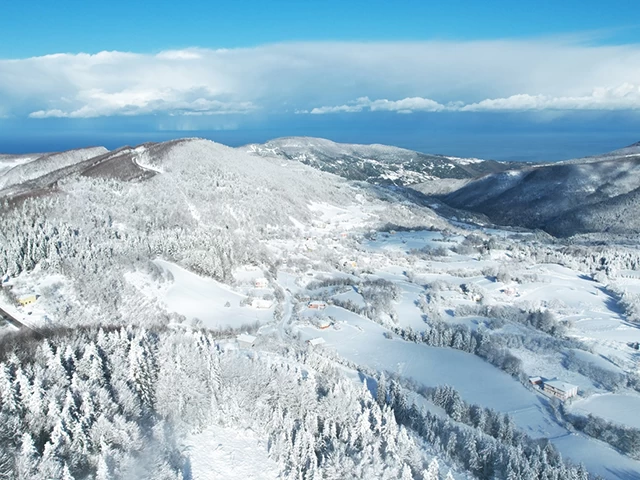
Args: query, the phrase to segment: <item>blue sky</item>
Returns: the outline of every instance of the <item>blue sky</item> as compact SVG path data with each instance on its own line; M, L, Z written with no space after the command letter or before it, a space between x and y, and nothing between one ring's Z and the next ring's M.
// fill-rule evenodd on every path
M604 151L640 140L640 3L632 1L602 3L593 1L533 2L318 1L154 2L86 2L68 1L4 2L0 22L0 151L9 152L58 149L90 144L116 145L197 135L236 145L286 135L324 136L338 141L391 143L424 151L505 159L552 160Z

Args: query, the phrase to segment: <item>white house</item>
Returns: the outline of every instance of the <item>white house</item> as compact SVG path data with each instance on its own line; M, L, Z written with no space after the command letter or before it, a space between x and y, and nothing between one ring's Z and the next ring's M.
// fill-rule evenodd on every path
M552 380L550 381L545 381L544 383L543 390L547 393L560 399L564 401L568 399L577 395L578 391L578 387L572 384L558 380Z
M325 302L319 301L310 301L307 305L309 309L320 310L324 310L327 306Z
M256 339L256 337L248 334L241 334L237 336L237 341L240 347L241 346L247 348L254 346Z
M319 346L324 344L325 342L324 338L320 337L316 337L318 338L314 338L307 341L307 343L314 347Z
M268 280L265 278L258 278L254 280L254 287L260 289L267 288L268 286Z
M273 300L269 300L262 298L254 298L252 301L252 307L260 309L268 309L272 307L273 305Z

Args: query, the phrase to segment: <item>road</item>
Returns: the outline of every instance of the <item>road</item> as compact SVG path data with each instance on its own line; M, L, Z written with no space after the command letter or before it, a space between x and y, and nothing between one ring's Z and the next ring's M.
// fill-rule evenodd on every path
M25 330L33 332L38 336L42 336L38 332L31 327L27 325L13 315L9 313L4 309L0 308L0 316L6 320L15 327L20 330Z

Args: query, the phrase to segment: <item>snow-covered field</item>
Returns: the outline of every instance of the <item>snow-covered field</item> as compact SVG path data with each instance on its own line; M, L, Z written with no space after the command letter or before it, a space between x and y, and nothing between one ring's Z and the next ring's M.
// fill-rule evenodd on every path
M629 394L598 394L576 402L571 407L576 413L591 414L617 423L624 426L628 426L636 428L640 428L640 396Z
M190 436L184 441L183 451L189 460L191 479L196 480L232 479L245 480L274 480L279 478L280 468L268 455L266 442L251 430L211 425L202 432Z
M154 276L137 270L126 273L123 278L143 299L183 318L185 325L218 330L262 324L255 336L277 335L279 339L300 344L319 337L324 343L309 347L333 360L335 354L350 363L412 381L418 387L453 386L464 400L511 416L519 429L536 439L549 438L563 456L576 463L582 462L594 473L623 480L640 477L640 464L604 443L575 432L556 418L551 400L480 357L460 350L406 341L391 333L390 326L421 332L430 316L448 325L465 325L472 329L485 328L491 336L507 338L505 349L522 361L522 374L556 378L578 385L581 396L568 407L578 413L589 413L620 424L640 428L640 396L624 385L614 394L584 371L565 366L568 355L581 364L622 376L638 370L638 354L626 342L640 342L640 329L626 320L618 303L605 286L581 272L558 264L533 262L502 246L483 249L482 242L491 236L501 242L515 242L513 232L485 229L478 245L453 226L449 231L370 231L368 224L382 212L381 206L335 206L317 202L308 205L312 223L290 218L294 235L261 239L256 242L282 262L272 265L245 265L235 269L232 286L193 273L164 259L153 260L163 274ZM193 480L215 478L279 479L281 468L269 459L265 440L252 431L212 425L184 440ZM564 324L572 348L550 349L551 337L537 349L516 339L546 335L532 327L508 318L492 323L491 308L512 307L517 311L551 312L558 323ZM53 305L52 295L74 295L67 278L21 275L15 279L15 293L43 293L42 305ZM331 304L339 301L362 313L371 304L359 286L379 280L391 282L398 295L389 302L389 311L377 312L375 320ZM640 291L640 281L627 271L620 284ZM320 299L328 305L322 310L309 309L308 301ZM275 291L284 292L284 302L271 300ZM253 348L258 351L268 342L257 342ZM194 221L200 221L198 211L191 212ZM488 307L481 316L473 310Z
M158 258L155 263L163 269L170 272L172 279L164 283L154 281L142 274L127 274L127 279L137 287L145 296L157 298L166 306L167 310L183 315L189 320L200 320L205 328L217 329L230 327L237 328L257 322L265 323L271 320L273 316L273 308L256 308L250 305L244 306L240 304L247 296L234 291L229 287L212 279L199 276L179 266Z

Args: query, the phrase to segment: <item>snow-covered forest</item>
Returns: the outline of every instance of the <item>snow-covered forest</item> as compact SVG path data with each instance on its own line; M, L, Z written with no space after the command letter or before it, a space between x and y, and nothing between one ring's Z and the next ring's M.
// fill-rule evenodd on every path
M264 150L258 155L201 140L192 139L106 152L77 152L12 166L10 186L0 192L0 310L9 317L0 327L0 479L197 479L236 474L257 478L545 479L640 478L640 424L633 416L640 404L638 311L640 250L631 241L597 243L585 236L557 239L543 232L487 225L480 217L454 210L409 188L350 181ZM574 385L578 394L562 400L540 386L549 381ZM256 452L256 461L241 455L238 444Z

